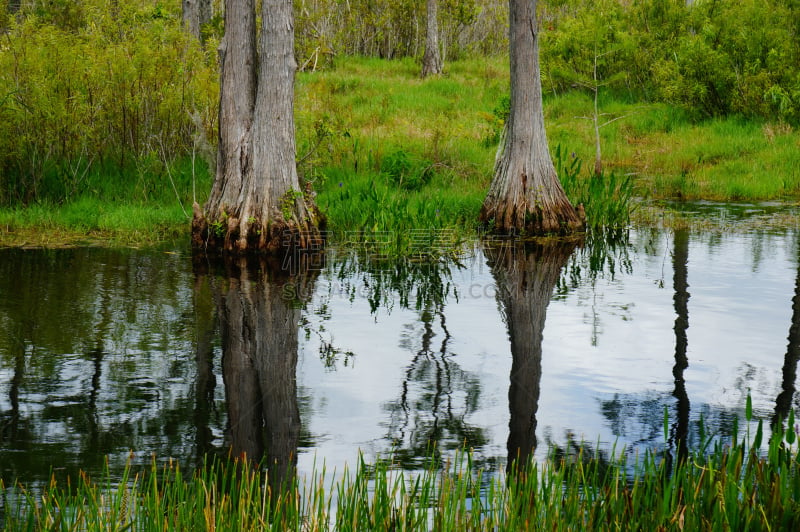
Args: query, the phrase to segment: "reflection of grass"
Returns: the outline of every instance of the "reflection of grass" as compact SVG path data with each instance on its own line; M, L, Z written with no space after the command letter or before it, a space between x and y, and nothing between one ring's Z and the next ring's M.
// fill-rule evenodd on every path
M736 233L743 233L756 231L775 232L800 227L800 212L796 208L788 209L779 205L771 207L756 204L744 204L750 212L740 212L738 216L735 209L726 204L718 204L719 211L691 209L697 204L691 202L681 203L656 201L639 203L632 212L632 221L637 226L667 229L688 229L694 231Z
M796 530L800 524L800 509L796 495L800 470L793 426L788 433L778 429L765 454L758 454L762 430L760 423L751 446L733 441L730 446L717 444L708 455L698 452L684 461L647 455L635 464L579 448L573 453L554 454L548 462L511 469L510 473L480 470L465 453L448 462L431 461L427 469L415 474L398 470L392 462L382 461L368 465L361 457L355 466L331 479L324 468L313 471L310 477L279 489L266 473L241 461L209 464L185 475L173 461L136 474L128 467L119 479L105 478L93 480L84 475L65 486L52 481L39 497L19 486L3 486L6 529L51 529L298 530L600 530L624 528L631 530Z

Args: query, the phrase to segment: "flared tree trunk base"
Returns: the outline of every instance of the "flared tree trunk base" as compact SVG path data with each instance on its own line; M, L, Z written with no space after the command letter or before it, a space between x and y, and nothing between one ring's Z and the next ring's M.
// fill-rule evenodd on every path
M494 176L480 214L480 220L489 230L496 233L532 236L555 234L564 235L582 231L585 226L585 216L582 207L573 208L562 187L549 152L544 121L539 60L538 24L535 0L511 0L509 4L509 29L511 89L510 109L495 165Z
M318 251L325 245L324 233L325 219L314 204L304 206L305 216L292 216L287 220L282 213L274 214L269 221L254 215L229 215L224 211L214 219L204 213L199 205L195 204L192 225L192 246L194 251L208 254L229 255L262 254L281 255L302 250Z
M527 202L510 200L503 201L499 198L490 195L483 203L480 214L480 221L489 232L506 235L536 236L547 235L567 235L583 231L586 223L583 205L573 207L568 201L547 205L536 205L529 207Z

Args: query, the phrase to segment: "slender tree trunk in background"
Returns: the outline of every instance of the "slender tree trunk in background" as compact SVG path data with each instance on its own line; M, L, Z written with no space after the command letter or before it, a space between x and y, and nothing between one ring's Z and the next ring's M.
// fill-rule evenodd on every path
M595 57L594 77L595 81L595 86L593 87L594 95L594 107L593 122L595 138L595 152L594 173L595 177L602 177L603 171L601 145L599 117L600 118L598 101L599 93L599 88L597 85L597 61Z
M494 176L480 213L480 220L499 233L513 233L523 231L527 234L545 234L549 233L568 234L582 229L585 221L582 207L574 208L569 201L560 183L549 152L544 123L539 62L539 47L535 0L509 0L510 24L511 110L495 165Z
M426 46L423 58L422 77L441 74L442 70L442 63L439 49L438 28L438 11L437 0L427 0L426 22Z
M313 201L311 190L301 186L295 163L295 133L293 112L295 63L292 0L265 0L263 4L260 49L256 52L255 6L253 0L226 0L226 30L220 49L221 58L219 147L215 182L204 210L195 204L192 241L195 249L228 253L263 252L274 253L293 247L311 248L322 244L322 239L319 227L324 221Z
M510 337L512 360L509 390L509 408L510 412L507 465L509 472L522 470L537 446L536 432L538 403L540 390L543 333L548 305L563 268L578 244L576 240L561 239L542 244L537 243L524 245L518 242L510 242L500 247L486 248L487 259L497 287L497 296L502 306Z
M182 0L182 21L188 32L200 41L202 38L202 26L211 20L212 11L211 0Z

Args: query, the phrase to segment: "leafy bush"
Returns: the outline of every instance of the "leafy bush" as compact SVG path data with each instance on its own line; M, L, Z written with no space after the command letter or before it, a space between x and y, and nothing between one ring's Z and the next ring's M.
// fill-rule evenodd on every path
M387 58L420 57L424 50L426 13L417 0L350 0L345 3L338 0L315 0L311 2L296 2L296 54L301 69L312 69L332 66L334 56L353 55ZM501 0L439 0L439 34L445 60L460 59L473 52L501 54L507 48L507 2Z
M488 133L483 137L482 144L487 147L497 146L500 140L507 121L510 114L510 94L503 94L499 99L491 114L484 115L488 123L489 128Z
M159 4L119 4L115 12L106 1L80 3L81 18L69 3L57 4L46 16L35 13L13 19L0 47L0 144L0 203L68 200L90 190L88 178L99 165L122 172L150 166L150 161L161 161L162 165L195 152L198 136L211 138L215 127L217 90L215 64L207 60L200 46L182 29L179 12L165 12Z
M624 3L613 0L564 0L553 4L543 19L542 46L543 89L557 93L573 88L615 84L641 96L683 106L697 118L735 114L799 123L800 111L800 7L796 2L761 2L754 0L716 0L712 2L695 2L690 5L672 0L645 0L641 2Z

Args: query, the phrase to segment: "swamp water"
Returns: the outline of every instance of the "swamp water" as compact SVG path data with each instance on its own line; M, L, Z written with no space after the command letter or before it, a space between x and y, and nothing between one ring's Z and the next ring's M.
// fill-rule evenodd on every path
M205 454L263 456L283 469L295 465L301 478L324 463L328 472L356 466L360 450L368 461L392 455L397 467L419 470L432 453L449 455L463 446L470 448L478 465L497 471L509 458L533 449L541 460L553 446L568 452L583 442L602 452L672 452L683 441L692 449L700 445L701 433L729 439L738 416L743 435L746 395L752 394L755 416L768 422L797 405L796 368L800 352L800 243L797 232L631 231L617 243L473 246L456 260L395 262L335 249L301 263L214 266L193 260L187 249L115 250L90 248L55 250L0 249L0 476L7 486L17 480L31 486L83 470L98 475L107 460L113 475L130 460L137 466L176 458L186 469L201 463Z

